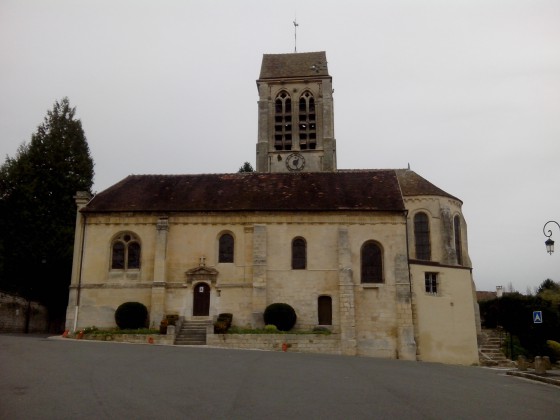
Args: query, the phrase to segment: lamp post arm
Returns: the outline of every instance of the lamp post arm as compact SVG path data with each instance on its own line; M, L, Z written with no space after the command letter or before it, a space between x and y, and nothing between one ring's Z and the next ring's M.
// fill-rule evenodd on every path
M543 227L543 233L545 236L545 237L549 238L552 236L552 232L550 229L546 230L547 225L551 223L555 224L559 229L560 231L560 225L558 222L554 221L547 221Z

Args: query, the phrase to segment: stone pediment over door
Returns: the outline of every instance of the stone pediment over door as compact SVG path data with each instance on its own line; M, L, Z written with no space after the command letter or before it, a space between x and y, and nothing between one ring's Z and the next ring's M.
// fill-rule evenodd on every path
M216 285L217 277L219 273L216 269L209 267L204 266L200 266L186 271L187 284L193 284L193 282L204 281L208 282L213 285Z

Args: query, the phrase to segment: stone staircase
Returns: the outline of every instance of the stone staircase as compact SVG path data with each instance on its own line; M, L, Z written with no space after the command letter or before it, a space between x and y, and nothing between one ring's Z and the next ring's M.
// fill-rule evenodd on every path
M481 365L486 366L494 366L511 367L516 365L511 360L507 359L502 350L502 345L506 337L505 332L491 329L483 329L481 342L479 346L479 357Z
M206 345L206 341L207 327L212 324L212 320L184 320L181 325L180 330L177 332L174 344L177 345Z

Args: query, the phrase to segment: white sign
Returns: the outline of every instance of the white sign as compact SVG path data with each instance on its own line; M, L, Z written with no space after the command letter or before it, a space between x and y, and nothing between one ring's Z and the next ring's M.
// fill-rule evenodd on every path
M533 311L533 322L536 323L543 323L542 312L543 311Z

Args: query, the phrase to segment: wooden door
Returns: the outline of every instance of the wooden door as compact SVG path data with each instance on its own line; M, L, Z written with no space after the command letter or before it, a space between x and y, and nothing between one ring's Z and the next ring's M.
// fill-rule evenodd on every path
M193 316L208 316L210 307L210 286L205 283L199 283L194 286L193 297Z

